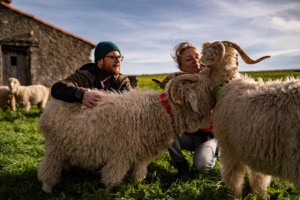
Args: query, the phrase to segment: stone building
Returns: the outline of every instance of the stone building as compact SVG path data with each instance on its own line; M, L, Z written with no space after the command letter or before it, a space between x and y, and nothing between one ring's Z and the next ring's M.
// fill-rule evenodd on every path
M85 63L92 62L90 56L92 51L96 45L92 42L68 32L58 27L48 23L34 16L12 7L10 4L12 0L0 0L0 81L0 85L7 85L8 78L13 77L17 78L24 85L42 84L50 87L58 80L65 78ZM137 80L136 76L128 76L133 87L137 87Z
M0 85L7 85L7 79L10 77L14 77L19 79L22 85L43 84L47 86L51 86L56 81L63 78L72 73L84 63L91 62L90 58L91 52L95 47L95 44L85 39L63 30L60 28L50 24L32 15L23 12L13 7L9 4L11 1L0 1Z

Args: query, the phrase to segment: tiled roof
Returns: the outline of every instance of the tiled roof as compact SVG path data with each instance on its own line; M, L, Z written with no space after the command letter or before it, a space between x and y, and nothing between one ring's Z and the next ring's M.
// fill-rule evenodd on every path
M87 43L93 46L94 47L96 46L95 43L92 42L81 37L64 30L43 20L38 18L33 15L26 13L13 7L6 3L1 1L1 5L2 5L13 11L23 15L46 25L52 28L60 31L77 39Z

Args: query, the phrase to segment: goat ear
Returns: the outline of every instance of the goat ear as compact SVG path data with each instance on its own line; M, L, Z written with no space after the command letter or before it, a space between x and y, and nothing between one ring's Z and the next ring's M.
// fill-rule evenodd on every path
M188 103L189 103L191 107L194 112L199 112L198 106L198 102L197 97L195 93L195 92L190 90L188 93L187 98L188 99L186 99Z

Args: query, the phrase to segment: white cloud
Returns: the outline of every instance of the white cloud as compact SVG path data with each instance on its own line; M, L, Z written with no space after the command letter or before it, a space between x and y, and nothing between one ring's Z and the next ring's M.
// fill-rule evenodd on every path
M279 29L277 30L293 31L300 32L300 21L294 20L289 20L279 17L275 17L270 21L272 22L271 25L273 28Z
M116 43L120 48L125 57L122 68L123 74L142 74L161 73L178 71L175 64L170 55L178 42L188 41L200 48L202 43L208 40L229 40L238 44L252 57L256 58L268 54L273 58L250 68L258 70L284 67L300 68L299 51L300 47L300 16L299 12L300 4L297 0L250 0L240 0L226 1L212 0L208 1L192 0L142 0L110 1L102 0L92 1L66 0L37 1L33 0L14 0L12 6L26 12L95 43L105 40L110 40ZM242 65L241 69L245 70L251 66Z
M287 56L289 57L300 56L300 48L296 48L298 49L291 49L275 50L271 51L266 53L266 54L271 55L274 57ZM299 67L300 69L300 66Z

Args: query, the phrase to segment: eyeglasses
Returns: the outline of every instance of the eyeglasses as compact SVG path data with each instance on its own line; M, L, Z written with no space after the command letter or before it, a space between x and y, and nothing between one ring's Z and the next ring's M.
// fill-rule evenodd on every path
M122 56L106 56L104 57L109 57L110 58L114 61L116 61L118 58L121 62L124 58L124 56L120 55Z

